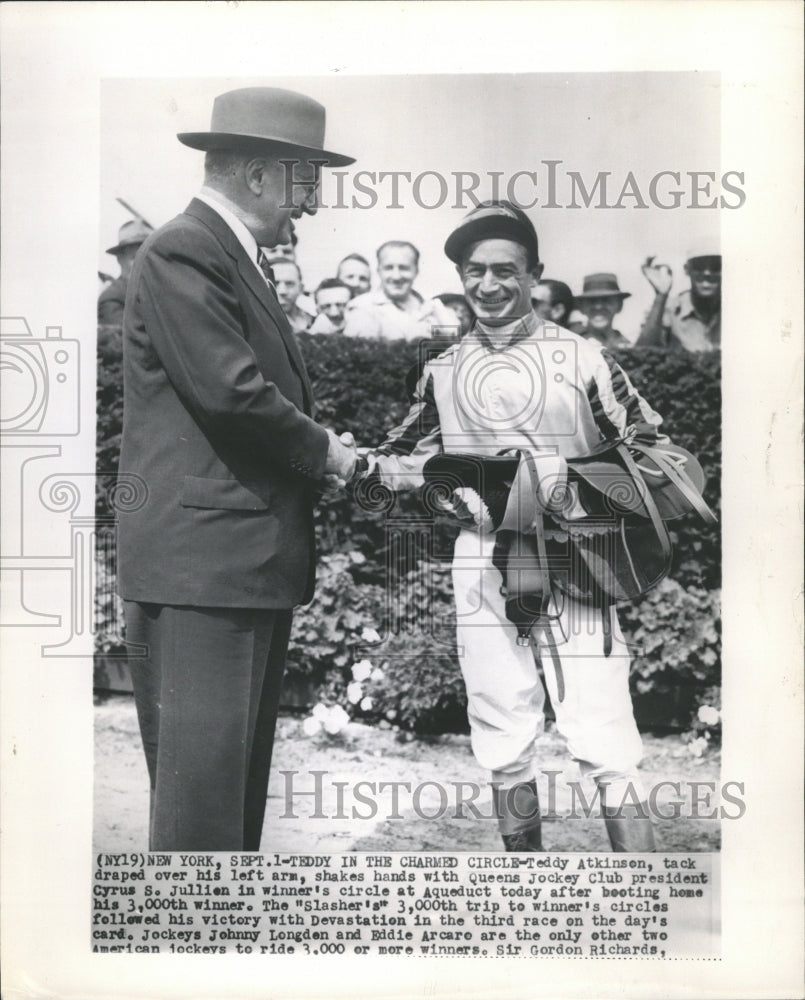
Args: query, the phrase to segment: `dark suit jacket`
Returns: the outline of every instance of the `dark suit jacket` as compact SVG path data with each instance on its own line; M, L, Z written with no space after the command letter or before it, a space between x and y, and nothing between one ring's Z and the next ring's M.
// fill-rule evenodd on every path
M313 508L316 483L323 474L328 447L327 432L311 418L312 392L302 357L278 302L228 226L204 203L195 199L184 213L150 236L136 258L128 289L124 327L124 412L120 473L133 473L143 479L147 495L143 506L119 514L118 573L120 596L134 601L214 607L290 608L312 597L314 565Z

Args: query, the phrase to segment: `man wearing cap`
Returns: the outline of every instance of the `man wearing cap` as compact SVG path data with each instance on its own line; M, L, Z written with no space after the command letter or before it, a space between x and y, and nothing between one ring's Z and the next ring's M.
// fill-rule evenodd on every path
M425 461L441 452L493 456L503 449L524 449L535 456L540 491L564 486L567 473L565 458L588 454L604 441L625 437L656 443L660 418L638 394L623 371L598 344L539 320L531 307L531 293L542 272L535 229L526 214L509 202L488 202L471 211L447 239L444 252L455 263L477 322L460 342L424 365L408 416L379 447L360 457L357 475L399 491L422 486ZM601 788L607 830L615 850L653 850L653 833L637 771L642 751L629 694L629 659L615 615L573 599L552 597L550 611L558 620L549 627L559 666L546 653L542 639L534 649L517 644L517 629L506 619L501 573L493 561L496 538L476 503L475 528L462 527L455 544L453 568L459 659L466 688L473 751L480 764L491 771L494 803L507 850L541 851L536 742L544 726L544 696L535 661L540 654L559 729L582 770Z
M259 246L290 243L296 219L315 214L319 168L354 162L324 149L325 109L301 94L273 88L246 88L216 97L210 131L180 134L182 144L206 152L204 186L186 211L148 237L132 269L124 325L124 418L120 470L139 495L119 513L119 589L124 602L134 692L151 786L149 849L259 851L278 702L293 607L311 599L314 580L313 504L323 488L351 474L355 450L313 419L311 384ZM280 162L293 160L293 175Z
M576 303L588 321L583 335L604 347L614 347L618 348L631 347L631 342L613 327L614 318L622 309L624 300L632 294L620 291L616 276L611 273L597 273L583 277L583 291L575 296Z
M154 230L141 219L137 218L123 224L119 231L118 243L106 251L117 258L122 273L102 290L98 300L98 324L122 326L127 286L133 263L137 250Z
M673 280L672 270L666 265L655 263L655 257L648 257L641 270L655 291L655 298L635 346L664 346L694 352L704 352L720 349L721 271L721 255L715 241L705 241L690 249L687 255L684 270L690 281L690 289L681 292L669 307L668 299Z

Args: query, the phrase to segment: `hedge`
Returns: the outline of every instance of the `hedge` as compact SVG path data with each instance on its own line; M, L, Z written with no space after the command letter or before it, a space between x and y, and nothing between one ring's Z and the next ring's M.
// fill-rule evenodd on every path
M97 338L96 425L96 515L100 518L112 518L114 513L110 508L108 493L118 469L123 413L122 337L120 327L99 326Z
M344 703L354 661L367 653L359 635L367 628L378 629L384 640L371 657L382 668L385 680L365 686L373 708L368 716L391 718L404 727L428 732L464 727L464 693L448 625L453 611L448 569L455 526L427 517L418 497L342 497L323 501L315 514L320 556L317 594L312 605L297 611L289 658L289 681L310 691L318 685L324 700ZM689 518L674 523L675 559L671 579L641 602L620 611L626 633L644 652L636 656L632 680L638 712L653 725L691 726L701 735L697 707L714 705L719 682L718 591L721 579L720 529ZM332 335L298 336L314 387L318 421L339 431L351 431L360 445L376 446L409 410L404 378L428 344L369 341ZM704 496L716 513L720 512L721 438L720 354L689 355L657 349L612 351L643 396L663 417L663 431L698 457L708 478ZM117 467L122 421L121 337L118 328L100 327L98 336L97 455L98 482L97 515L110 517L106 490ZM434 616L444 624L437 635L423 624ZM109 648L100 622L97 648Z

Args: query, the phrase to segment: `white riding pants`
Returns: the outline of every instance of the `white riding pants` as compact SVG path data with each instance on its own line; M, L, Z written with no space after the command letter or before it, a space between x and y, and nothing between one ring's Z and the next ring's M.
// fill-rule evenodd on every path
M452 570L457 616L458 656L467 692L472 748L477 761L506 787L536 776L536 741L544 728L544 694L532 648L516 645L517 629L506 619L501 575L491 562L496 537L462 530L456 541ZM559 619L550 628L561 669L564 690L561 697L554 661L542 638L538 649L559 732L565 737L571 756L579 762L581 774L607 786L607 798L614 804L628 794L645 799L636 769L642 756L642 744L634 718L629 688L630 658L613 608L612 615L612 653L604 656L604 631L601 610L560 595ZM549 614L558 613L553 602Z

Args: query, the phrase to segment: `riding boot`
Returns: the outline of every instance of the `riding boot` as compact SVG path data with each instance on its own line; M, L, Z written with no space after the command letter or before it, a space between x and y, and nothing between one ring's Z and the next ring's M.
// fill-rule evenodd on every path
M541 839L541 825L538 793L535 780L519 783L506 788L500 788L493 784L493 802L506 852L538 852L543 850Z
M623 806L615 810L605 810L604 814L605 822L612 849L616 852L643 853L656 851L653 829L647 806L644 802L636 806Z

